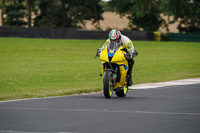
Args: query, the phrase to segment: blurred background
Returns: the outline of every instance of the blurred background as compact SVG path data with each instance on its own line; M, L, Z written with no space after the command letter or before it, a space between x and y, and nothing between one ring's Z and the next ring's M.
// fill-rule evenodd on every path
M154 34L153 40L157 40L158 41L162 40L167 41L167 40L174 41L199 41L200 25L200 1L198 0L128 0L118 1L120 0L56 0L2 0L0 4L1 10L0 26L4 28L0 30L4 32L6 27L40 28L60 29L83 30L89 30L108 31L114 28L124 31L141 31L150 32Z

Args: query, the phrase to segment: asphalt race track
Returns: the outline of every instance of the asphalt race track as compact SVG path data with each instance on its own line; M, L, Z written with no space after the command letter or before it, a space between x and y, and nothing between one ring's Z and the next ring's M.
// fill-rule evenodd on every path
M194 84L190 85L163 87L147 89L130 90L126 98L119 98L113 95L111 99L105 99L102 93L98 94L80 95L50 98L33 99L12 101L0 102L0 132L3 133L200 133L200 84Z

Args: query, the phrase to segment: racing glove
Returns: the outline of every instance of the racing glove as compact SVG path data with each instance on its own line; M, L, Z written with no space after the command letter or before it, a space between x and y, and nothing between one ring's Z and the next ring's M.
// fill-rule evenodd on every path
M135 58L138 54L139 53L135 50L134 49L132 56L132 58Z
M98 50L97 48L97 52L96 56L98 56L99 57L102 49L100 47Z
M132 55L131 54L127 52L125 55L124 55L127 60L128 60L132 59Z
M125 55L124 55L127 60L129 60L136 57L138 54L138 53L135 49L132 54L127 52Z

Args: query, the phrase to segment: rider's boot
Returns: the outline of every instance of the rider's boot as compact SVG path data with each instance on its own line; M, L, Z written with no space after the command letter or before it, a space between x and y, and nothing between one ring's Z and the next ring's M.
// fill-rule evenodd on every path
M127 86L132 86L133 82L132 77L132 71L134 63L134 61L135 60L132 59L128 60L129 68L129 69L127 73Z
M132 75L127 75L127 86L132 86L133 83L132 79Z

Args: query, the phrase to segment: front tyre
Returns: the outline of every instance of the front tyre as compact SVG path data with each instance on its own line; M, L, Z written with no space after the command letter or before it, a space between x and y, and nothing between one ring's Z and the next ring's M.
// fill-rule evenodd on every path
M107 99L110 98L113 92L112 78L112 74L111 71L106 71L104 77L103 85L104 85L103 89L104 91L104 95Z
M119 97L125 97L128 91L128 87L124 86L124 88L123 86L121 90L116 92L116 95Z

